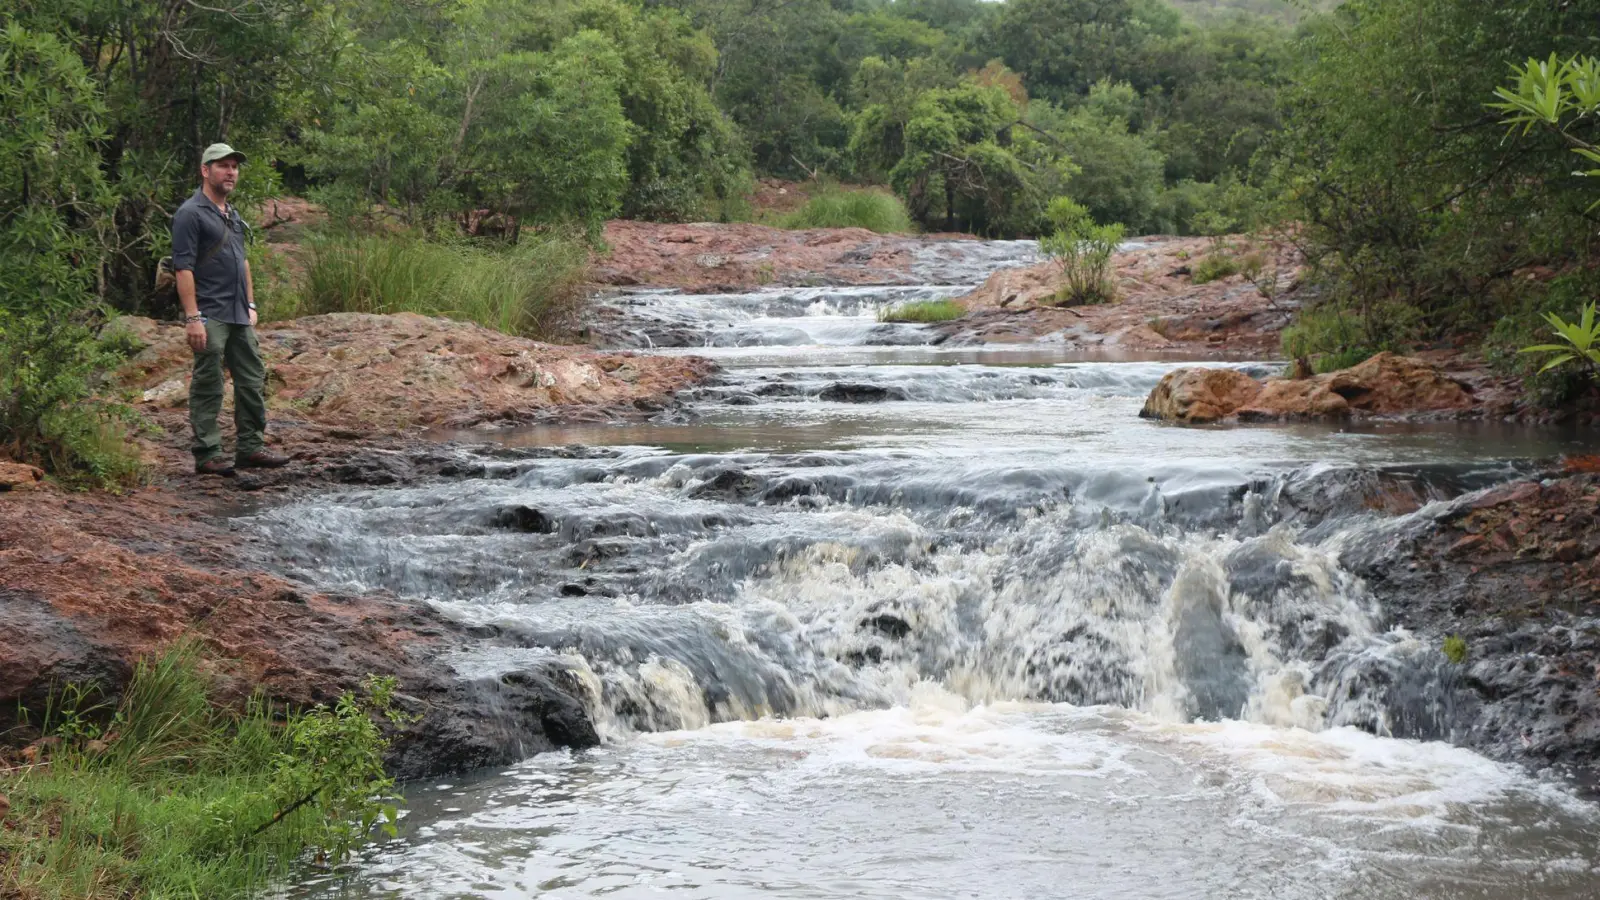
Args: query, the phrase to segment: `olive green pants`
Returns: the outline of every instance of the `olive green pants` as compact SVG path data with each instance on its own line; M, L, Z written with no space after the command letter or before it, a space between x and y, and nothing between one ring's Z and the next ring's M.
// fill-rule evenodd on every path
M236 428L236 457L243 457L263 449L266 420L264 389L265 373L254 329L248 325L230 324L208 319L205 323L207 338L206 350L195 354L189 394L190 419L194 434L193 454L198 464L222 455L222 436L217 422L224 404L224 366L232 376L234 387L234 420Z

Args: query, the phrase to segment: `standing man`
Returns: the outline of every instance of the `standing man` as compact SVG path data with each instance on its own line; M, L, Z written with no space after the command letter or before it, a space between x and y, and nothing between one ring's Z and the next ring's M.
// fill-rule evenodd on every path
M205 148L201 162L202 186L176 211L172 228L172 267L183 312L187 341L195 356L188 400L194 437L195 472L204 475L231 476L239 468L275 468L289 463L288 457L265 449L265 373L255 332L257 312L244 244L244 223L228 201L246 157L223 142ZM234 382L236 452L233 464L224 457L218 419L223 401L225 365Z

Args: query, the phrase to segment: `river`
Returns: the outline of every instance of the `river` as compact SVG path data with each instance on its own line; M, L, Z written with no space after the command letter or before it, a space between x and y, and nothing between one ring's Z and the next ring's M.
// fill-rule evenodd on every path
M410 786L401 838L369 845L339 874L307 873L282 895L299 898L1023 898L1591 898L1600 894L1600 813L1560 784L1444 743L1401 738L1397 709L1428 708L1441 650L1396 628L1341 558L1355 546L1371 551L1430 511L1387 517L1367 508L1355 487L1378 483L1438 502L1509 478L1570 445L1563 434L1483 425L1179 428L1137 418L1144 395L1178 360L1087 355L1062 345L944 347L926 327L877 323L881 305L958 294L994 268L1033 260L1028 242L971 243L918 257L922 286L772 288L746 295L689 296L642 289L607 299L603 339L619 345L712 355L726 372L650 424L533 427L499 436L509 446L568 449L493 457L486 477L416 487L346 492L261 512L249 519L288 574L325 587L389 590L516 637L519 648L487 647L451 661L465 678L541 666L577 686L604 741L590 751L545 753L500 770ZM1271 363L1223 362L1263 374Z

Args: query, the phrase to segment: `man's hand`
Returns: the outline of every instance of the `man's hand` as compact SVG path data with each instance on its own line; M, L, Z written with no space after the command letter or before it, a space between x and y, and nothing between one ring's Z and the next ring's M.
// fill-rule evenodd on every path
M254 308L250 308L248 312L249 316L249 325L254 328L257 325L258 317L258 311Z
M203 322L195 321L186 323L185 327L187 342L191 349L196 353L204 352L207 345L207 333Z

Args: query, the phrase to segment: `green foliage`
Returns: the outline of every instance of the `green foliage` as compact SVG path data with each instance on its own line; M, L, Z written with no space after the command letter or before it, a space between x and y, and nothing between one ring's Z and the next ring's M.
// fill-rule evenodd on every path
M853 190L829 188L811 195L804 206L782 220L783 227L796 229L858 227L881 233L911 233L915 227L903 204L893 195L878 190Z
M878 321L888 323L933 323L949 321L961 318L968 311L960 302L946 299L910 302L880 309L877 315Z
M1119 224L1097 225L1085 207L1066 197L1058 197L1050 203L1047 214L1056 231L1041 241L1041 250L1061 267L1064 283L1054 299L1057 305L1087 305L1113 302L1116 298L1116 287L1111 278L1110 260L1123 239L1124 228Z
M90 400L96 375L120 361L117 349L99 336L103 317L97 310L81 315L59 310L16 311L0 307L0 455L36 463L69 485L117 490L133 485L143 475L140 459L126 439L133 413L119 404Z
M1504 123L1513 127L1522 125L1522 134L1526 135L1536 127L1543 127L1565 141L1573 152L1591 163L1600 163L1600 146L1578 137L1576 130L1593 125L1600 112L1600 58L1576 56L1561 62L1553 52L1547 60L1529 59L1525 65L1515 70L1516 80L1514 86L1496 88L1495 93L1502 101L1488 105L1505 113ZM1574 173L1583 176L1600 176L1600 168ZM1600 206L1598 200L1587 209L1591 211Z
M1495 114L1484 114L1508 68L1555 52L1558 59L1588 47L1589 25L1600 17L1597 0L1548 5L1493 5L1464 0L1348 0L1336 12L1306 25L1297 52L1304 63L1284 95L1284 130L1274 142L1273 171L1292 200L1290 216L1301 224L1298 240L1311 263L1373 336L1397 322L1405 336L1388 339L1392 343L1483 329L1506 313L1506 285L1513 274L1533 264L1581 270L1592 266L1597 233L1583 213L1594 198L1580 196L1573 188L1571 145L1547 125L1508 135ZM1593 144L1597 122L1579 117L1562 121L1570 136Z
M1164 188L1162 155L1146 136L1130 130L1128 118L1134 112L1131 100L1137 96L1128 85L1103 82L1094 86L1084 104L1066 112L1042 103L1031 104L1028 121L1049 134L1076 168L1065 183L1066 193L1085 206L1096 221L1120 223L1138 233L1159 229L1159 206Z
M344 235L322 236L307 242L304 260L306 272L297 303L268 309L268 314L282 318L336 312L396 313L409 312L474 322L512 334L550 340L563 337L573 323L582 299L581 285L587 262L587 248L579 238L557 234L533 234L513 246L498 248L426 240L412 235Z
M1240 259L1231 253L1223 252L1212 252L1202 257L1192 268L1191 282L1198 285L1239 274L1242 270Z
M27 896L122 896L243 898L255 895L308 847L335 863L377 829L389 830L396 820L392 782L381 771L386 743L373 717L395 718L393 680L370 678L361 698L347 693L333 706L286 714L257 699L241 712L216 704L198 645L185 640L160 656L140 661L122 698L112 706L87 686L68 686L47 708L40 728L54 744L38 764L0 772L0 789L13 803L6 829L0 829L0 886Z
M1453 634L1445 637L1440 650L1450 663L1456 665L1464 664L1468 656L1468 645L1462 637Z
M1402 305L1387 306L1371 317L1338 302L1326 302L1299 310L1294 321L1281 335L1281 345L1285 356L1292 358L1310 358L1315 373L1325 373L1355 365L1384 350L1396 351L1404 348L1412 333L1407 326L1415 312Z
M1600 381L1600 323L1596 319L1596 303L1592 301L1584 305L1577 319L1572 322L1567 322L1554 312L1546 312L1545 319L1551 329L1564 343L1535 345L1523 348L1521 353L1555 353L1539 370L1541 373L1559 367L1569 365L1587 372L1591 379Z

